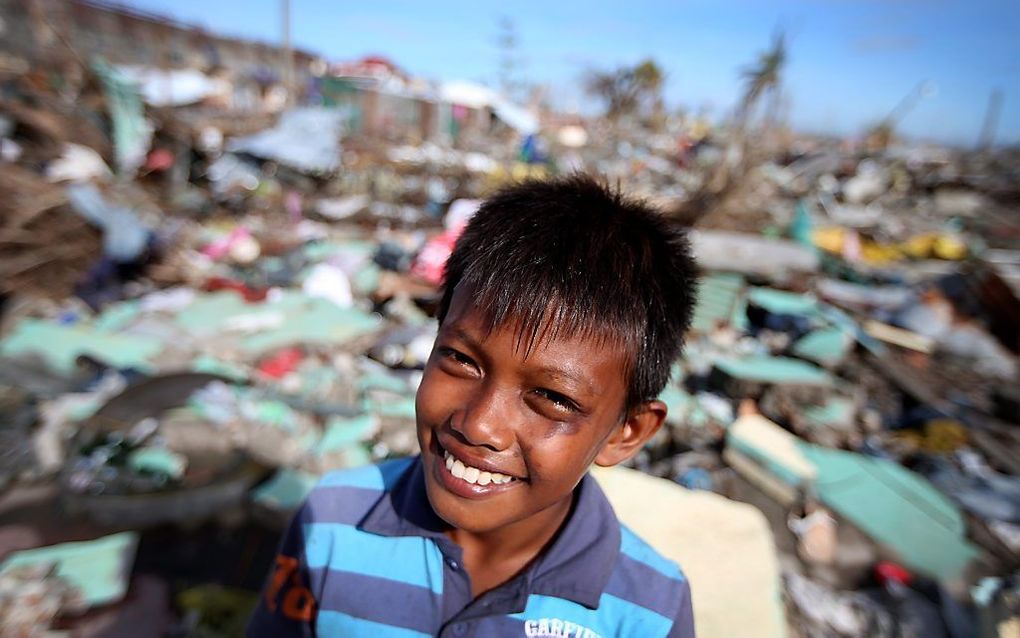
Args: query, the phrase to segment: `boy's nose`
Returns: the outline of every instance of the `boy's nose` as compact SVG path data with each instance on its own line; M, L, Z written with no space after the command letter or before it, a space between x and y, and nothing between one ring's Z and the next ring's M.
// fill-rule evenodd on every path
M513 435L508 410L508 400L490 388L481 388L472 396L454 414L451 422L453 429L461 435L471 445L490 448L495 451L503 451L510 447Z

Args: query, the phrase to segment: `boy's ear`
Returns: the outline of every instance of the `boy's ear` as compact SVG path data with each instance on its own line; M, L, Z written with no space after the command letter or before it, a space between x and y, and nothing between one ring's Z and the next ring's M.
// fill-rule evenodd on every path
M630 412L622 424L615 429L595 459L597 465L605 467L616 465L637 453L652 436L658 431L665 419L667 412L667 407L663 402L655 400L642 403Z

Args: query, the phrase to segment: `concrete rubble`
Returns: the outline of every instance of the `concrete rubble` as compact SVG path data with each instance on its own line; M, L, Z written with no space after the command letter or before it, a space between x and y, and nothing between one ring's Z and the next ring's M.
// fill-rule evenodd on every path
M173 70L99 62L75 66L76 98L33 75L0 71L0 247L0 600L1 634L34 635L89 625L92 607L119 618L147 595L171 631L187 635L232 635L250 607L283 524L322 474L416 452L414 395L434 338L442 265L478 200L509 180L587 169L654 201L692 230L692 243L704 270L688 346L661 398L669 407L668 424L627 468L599 474L622 517L690 569L700 636L988 636L1016 621L1020 549L1020 399L1017 394L1020 312L1020 235L1017 214L1019 157L1010 151L973 153L927 146L868 146L803 136L762 147L740 180L705 211L693 214L734 132L679 117L658 128L533 111L467 83L428 87L394 75L377 87L337 71L299 96L268 80L256 100L241 79L194 67ZM644 490L642 474L665 478L652 518L627 495ZM394 126L390 99L438 117ZM81 578L81 569L101 569L103 581ZM739 614L725 597L745 593Z

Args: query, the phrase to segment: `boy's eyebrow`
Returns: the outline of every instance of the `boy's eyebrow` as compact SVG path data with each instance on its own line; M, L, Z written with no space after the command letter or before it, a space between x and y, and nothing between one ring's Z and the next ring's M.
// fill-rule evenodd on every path
M552 366L542 366L534 369L534 371L550 377L565 380L575 385L581 390L589 394L595 394L595 390L590 381L585 375L575 372L568 368ZM482 350L478 340L460 326L454 325L440 330L448 330L451 336L463 342L469 347L476 351Z
M476 350L480 349L480 342L465 330L458 326L453 326L448 329L450 334L457 339L462 341L471 348Z
M554 378L563 379L576 385L581 390L589 394L594 394L595 390L589 379L582 375L574 372L568 368L564 368L552 366L544 366L536 369L536 371Z

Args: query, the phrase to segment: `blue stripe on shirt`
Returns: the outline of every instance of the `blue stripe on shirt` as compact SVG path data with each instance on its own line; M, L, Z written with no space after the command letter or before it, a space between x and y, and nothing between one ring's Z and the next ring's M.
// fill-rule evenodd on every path
M666 617L640 606L607 593L603 593L598 610L598 617L614 628L610 635L621 636L640 636L644 637L667 636L673 624L673 619Z
M328 568L332 570L372 576L426 588L438 594L443 592L443 558L439 549L431 539L416 536L400 537L385 537L361 531L354 526L334 523L311 523L303 525L306 561L309 569Z
M662 556L636 535L627 527L621 523L621 552L634 560L649 566L670 579L684 581L684 576L676 564Z
M326 474L321 480L318 486L333 487L352 487L382 491L389 491L403 473L411 464L415 460L412 458L401 458L375 466L365 466L360 468L336 471Z

